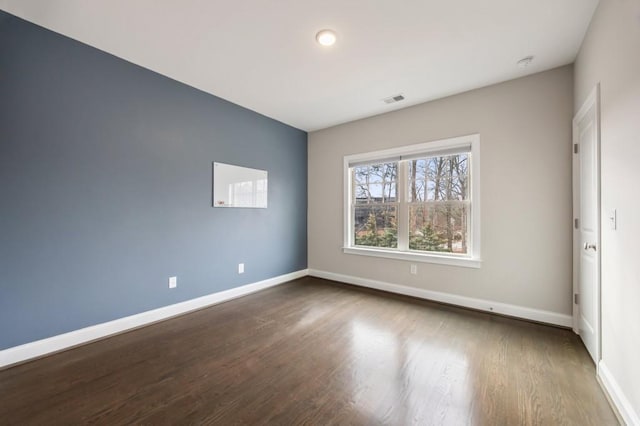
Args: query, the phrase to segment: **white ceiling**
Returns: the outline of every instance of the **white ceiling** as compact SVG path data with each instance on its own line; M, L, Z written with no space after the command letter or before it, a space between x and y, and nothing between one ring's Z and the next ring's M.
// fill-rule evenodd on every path
M197 88L301 129L312 131L572 63L599 0L237 0L0 0L0 9ZM335 29L339 41L331 48L320 47L315 41L315 32L325 28ZM536 55L533 64L524 70L516 67L516 61L528 55ZM407 100L391 105L384 104L381 99L401 92Z

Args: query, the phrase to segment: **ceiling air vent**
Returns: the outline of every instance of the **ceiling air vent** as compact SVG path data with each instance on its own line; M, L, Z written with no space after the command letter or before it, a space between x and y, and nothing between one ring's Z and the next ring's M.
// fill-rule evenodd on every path
M398 94L398 95L388 97L383 99L383 100L386 104L390 104L404 100L405 98L402 94Z

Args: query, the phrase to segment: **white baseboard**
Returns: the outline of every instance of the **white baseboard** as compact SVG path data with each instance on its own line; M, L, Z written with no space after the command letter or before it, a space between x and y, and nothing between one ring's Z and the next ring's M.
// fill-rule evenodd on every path
M10 348L0 351L0 368L6 367L74 347L117 334L230 300L309 275L316 277L444 303L546 323L571 328L573 319L568 315L547 311L428 290L363 278L312 269L305 269L227 290L141 313ZM622 420L629 426L640 426L640 418L622 391L605 363L601 360L598 365L597 374L600 382Z
M485 311L564 327L571 328L573 324L573 316L564 314L503 303L428 290L369 279L345 275L313 269L309 269L309 275L330 280L342 282L404 295Z
M91 342L112 335L150 324L189 312L236 298L287 282L308 275L308 270L305 269L235 288L215 293L167 306L114 320L36 341L13 347L0 351L0 368L8 366Z
M621 420L628 426L640 426L640 417L634 409L632 405L623 392L612 374L602 359L600 360L597 367L597 375L600 383L611 402L614 406L614 410Z
M518 306L433 291L312 269L306 269L216 293L100 324L14 347L0 351L0 368L64 350L136 328L239 297L309 275L322 278L424 299L522 318L567 327L572 327L572 316Z

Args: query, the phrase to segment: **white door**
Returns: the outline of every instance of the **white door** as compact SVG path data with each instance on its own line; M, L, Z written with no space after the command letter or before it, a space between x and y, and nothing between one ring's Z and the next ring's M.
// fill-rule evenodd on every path
M599 86L596 86L573 120L573 131L574 153L573 157L574 231L574 330L579 334L592 358L597 363L600 358L600 215L600 187L599 154L600 141L599 126Z

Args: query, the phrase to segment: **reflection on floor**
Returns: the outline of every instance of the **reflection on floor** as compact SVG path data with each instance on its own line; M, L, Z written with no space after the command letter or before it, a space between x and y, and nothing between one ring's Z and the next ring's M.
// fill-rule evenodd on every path
M261 292L0 372L0 419L7 424L64 424L95 423L112 425L130 423L159 424L348 424L493 425L618 424L595 378L595 367L577 337L570 331L432 303L307 277Z

